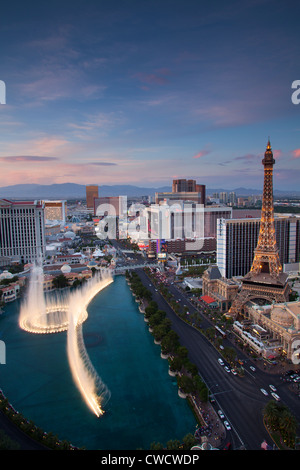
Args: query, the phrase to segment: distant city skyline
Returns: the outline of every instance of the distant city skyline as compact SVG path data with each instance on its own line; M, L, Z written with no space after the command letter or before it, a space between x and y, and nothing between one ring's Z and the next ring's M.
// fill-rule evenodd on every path
M154 188L172 185L173 178L193 179L209 188L222 188L229 191L239 187L263 189L263 167L261 163L269 137L276 162L274 169L274 190L298 190L300 178L300 106L292 102L292 83L300 78L298 57L300 52L298 19L299 5L297 1L260 0L199 2L194 0L130 1L111 0L79 2L54 2L45 3L41 1L5 3L1 11L2 25L0 35L2 47L0 80L6 85L6 104L0 104L1 143L0 152L0 187L23 183L38 184L67 183L109 185L131 185Z

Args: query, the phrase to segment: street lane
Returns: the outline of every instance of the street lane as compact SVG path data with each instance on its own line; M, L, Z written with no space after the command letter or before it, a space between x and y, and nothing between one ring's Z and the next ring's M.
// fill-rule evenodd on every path
M243 445L248 449L254 450L259 449L261 444L265 439L270 442L269 436L263 424L262 417L263 408L268 400L260 391L255 378L247 377L245 382L238 382L245 380L230 373L225 372L224 368L220 366L217 360L220 356L218 352L202 334L179 318L164 299L154 288L149 286L150 282L148 276L141 270L137 271L144 285L148 287L152 294L160 309L164 310L171 321L173 330L179 335L181 345L187 347L189 354L189 359L197 366L199 373L207 385L212 389L213 393L218 393L215 397L218 404L221 408L234 429L227 434L235 435L233 440L235 448L239 448Z

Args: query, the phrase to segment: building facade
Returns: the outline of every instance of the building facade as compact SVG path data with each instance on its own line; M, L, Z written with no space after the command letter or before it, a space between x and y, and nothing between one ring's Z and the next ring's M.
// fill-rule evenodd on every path
M155 203L158 204L159 202L167 199L172 200L193 201L193 202L205 205L206 197L206 185L197 184L195 180L177 179L172 181L172 192L159 192L155 193Z
M238 292L239 285L235 282L229 279L222 277L221 273L218 266L212 265L203 273L202 280L203 284L202 291L203 295L214 299L218 306L221 312L227 312L231 306Z
M106 197L95 197L93 206L94 210L94 214L100 217L106 215L111 216L122 217L126 216L127 212L127 196L108 196Z
M242 219L218 219L217 224L217 263L223 277L230 278L237 276L243 276L250 271L254 256L254 251L257 245L258 241L260 226L260 219L256 218L246 218ZM293 263L298 263L300 259L300 217L281 216L274 219L275 232L280 261L282 265Z
M96 185L90 185L86 186L86 204L88 209L94 209L94 200L96 197L97 199L99 195L98 192L98 186Z
M44 204L40 201L11 201L3 198L0 202L0 256L7 257L14 261L18 261L24 263L33 263L45 258L45 237Z
M248 307L248 321L244 322L235 322L234 327L242 338L254 349L265 358L272 358L281 355L285 356L294 363L300 364L299 356L300 332L300 302L283 302L285 303L272 304L263 306L253 305Z
M46 200L44 201L45 213L45 220L50 222L54 221L58 221L62 224L66 224L67 206L67 201L65 200L58 200L52 201Z

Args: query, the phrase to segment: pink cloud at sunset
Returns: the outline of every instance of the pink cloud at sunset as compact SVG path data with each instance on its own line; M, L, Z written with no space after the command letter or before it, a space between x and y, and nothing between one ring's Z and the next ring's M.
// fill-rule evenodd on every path
M201 158L209 154L211 152L208 150L201 150L201 151L197 153L197 154L193 156L193 159L196 159Z
M296 150L292 151L293 158L295 159L300 158L300 148L298 149L294 149Z

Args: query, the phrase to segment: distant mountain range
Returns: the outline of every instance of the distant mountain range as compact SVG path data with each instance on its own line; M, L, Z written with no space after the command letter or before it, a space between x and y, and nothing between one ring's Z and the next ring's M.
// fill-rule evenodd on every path
M64 183L62 184L41 185L37 184L21 184L3 187L0 187L0 198L17 199L86 199L86 186L73 183ZM132 185L99 185L99 196L114 196L123 195L129 197L154 196L156 192L168 192L173 189L167 186L156 188L140 187ZM237 188L232 190L240 197L263 194L261 190L246 188ZM274 195L279 196L300 196L300 191L274 191ZM229 193L229 190L220 188L212 189L206 188L207 195L224 191Z
M36 184L21 184L3 187L0 187L0 198L23 199L81 199L86 199L86 187L87 186L73 183L63 183L61 184L42 185ZM116 196L121 195L133 197L139 197L143 196L154 195L157 191L161 192L171 191L171 187L151 188L146 188L129 185L115 185L111 186L105 185L99 185L99 196Z

